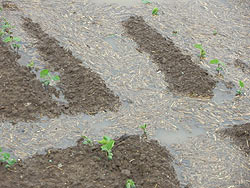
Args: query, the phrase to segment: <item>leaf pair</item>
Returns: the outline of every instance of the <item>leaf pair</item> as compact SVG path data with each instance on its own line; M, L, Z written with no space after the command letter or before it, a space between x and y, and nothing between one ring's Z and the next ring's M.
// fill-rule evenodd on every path
M47 69L45 69L41 71L40 74L40 78L45 79L43 82L45 86L48 86L49 85L51 81L59 81L60 79L61 78L57 75L53 76L51 75L49 70Z
M206 53L201 44L195 44L194 47L200 50L200 58L205 58L206 54Z
M132 179L128 179L126 183L126 188L136 188L134 181Z
M111 160L112 160L113 152L112 154L112 149L114 145L115 141L109 137L107 136L103 136L103 139L100 141L97 142L103 145L101 147L102 151L106 151L108 155L108 159Z
M0 161L2 162L4 162L8 163L4 166L7 168L8 168L16 163L16 160L14 159L10 159L10 154L8 153L1 153L2 151L1 147L0 150Z

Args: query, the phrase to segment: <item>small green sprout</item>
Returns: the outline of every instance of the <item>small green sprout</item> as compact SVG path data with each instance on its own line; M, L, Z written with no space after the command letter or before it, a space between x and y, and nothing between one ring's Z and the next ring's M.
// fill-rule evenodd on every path
M28 66L26 67L33 68L35 65L34 61L32 61L27 65Z
M132 179L128 179L126 183L126 188L136 188L134 181Z
M115 142L114 140L107 136L103 136L103 139L100 141L97 142L103 145L101 147L102 151L106 151L108 156L108 159L111 160L112 160L113 155L112 150L113 147Z
M143 131L145 136L147 134L146 127L147 129L147 124L145 124L138 127L141 128Z
M49 70L47 69L45 69L41 71L40 74L40 78L41 78L44 80L42 81L45 87L46 87L51 84L52 81L59 81L60 79L60 77L58 75L54 76L51 75Z
M221 70L222 72L224 69L223 70L223 66L225 66L225 64L217 59L214 59L210 61L210 64L216 64L217 66L216 70L218 73L219 75Z
M244 86L244 82L240 80L239 81L239 91L238 89L236 95L242 95L243 93Z
M217 36L217 31L215 29L213 32L214 37L216 34Z
M142 0L142 3L145 4L151 4L151 1L147 0Z
M200 59L205 58L206 54L206 53L201 44L195 44L194 47L200 50L200 56L199 54Z
M152 11L152 15L158 15L158 8L154 8Z
M10 154L8 153L3 153L1 147L0 150L0 162L8 163L5 165L5 168L9 168L10 167L16 163L16 160L14 159L10 159Z
M83 140L84 139L82 143L86 145L93 145L93 143L91 139L90 139L86 136L82 136Z

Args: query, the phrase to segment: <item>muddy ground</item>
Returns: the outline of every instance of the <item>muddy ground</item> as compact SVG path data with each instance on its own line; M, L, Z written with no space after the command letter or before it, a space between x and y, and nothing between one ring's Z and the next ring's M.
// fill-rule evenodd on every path
M80 139L77 146L68 148L64 150L49 150L46 155L37 155L32 158L28 159L17 164L9 169L5 169L3 165L0 166L0 187L9 188L17 187L15 188L48 187L63 187L78 188L82 187L89 188L100 188L107 187L118 188L125 187L127 179L133 179L137 188L150 188L154 187L161 188L179 188L180 184L176 176L175 170L172 166L172 158L169 152L156 141L149 141L139 136L128 136L124 135L115 141L112 160L108 160L106 153L100 150L100 145L95 144L94 146L84 145Z
M250 123L246 123L248 124L239 125L235 125L229 128L222 130L219 131L219 135L220 134L225 137L230 137L235 143L237 145L244 151L245 151L248 156L250 152L250 145L249 147L250 137Z
M165 76L165 78L169 85L171 91L173 91L190 96L213 97L213 90L217 84L209 73L203 69L198 65L193 62L190 55L184 55L179 48L174 45L173 41L169 38L164 37L154 29L147 24L142 17L137 16L133 16L123 22L123 26L125 27L128 34L137 44L140 52L141 51L148 53L156 64L158 65L159 69Z
M33 73L31 73L28 67L20 66L16 61L21 57L14 52L9 49L7 45L0 41L0 76L1 80L0 85L0 109L1 121L5 121L9 120L14 122L19 121L23 121L36 120L43 116L47 116L51 118L59 115L61 111L60 106L56 102L52 100L53 89L45 90L40 81L36 79L36 75Z
M177 1L160 1L147 5L139 4L129 7L112 4L96 4L86 0L67 2L61 0L51 1L14 1L9 3L2 3L6 9L1 13L16 27L13 31L15 35L22 37L22 46L19 59L10 54L9 50L1 47L2 52L12 58L12 62L2 56L3 64L4 83L20 83L9 86L3 85L4 90L0 90L3 103L8 111L1 111L4 115L0 125L0 148L18 158L24 159L21 166L15 165L16 174L22 170L28 174L35 171L36 162L46 169L45 176L51 178L50 172L56 175L63 172L63 166L68 168L75 167L74 161L63 157L73 151L77 153L87 153L82 145L71 147L83 134L98 141L104 134L115 138L127 133L132 135L139 133L138 125L148 123L148 137L157 139L169 151L161 150L161 154L168 156L170 151L173 156L174 163L165 165L177 186L191 184L195 188L226 188L230 187L241 188L249 187L249 158L227 138L218 136L217 131L229 126L245 124L250 121L249 84L249 46L248 39L249 7L246 2L234 0L224 1L205 0ZM39 71L46 68L60 75L61 81L55 86L46 91L39 80ZM30 99L34 100L46 110L30 107L29 95L15 92L5 94L9 87L16 91L27 90L34 93ZM217 58L226 63L222 77L218 77L215 70L216 66L209 64L209 60ZM196 43L202 43L207 53L207 57L201 61L197 58L199 52L192 46ZM244 96L235 96L239 80L245 81ZM65 148L50 154L38 155L49 148ZM27 65L31 60L35 61L36 71L27 69ZM109 169L120 175L121 171L117 166L123 165L116 161L118 165ZM151 16L152 9L159 6L159 16ZM49 156L60 157L60 161L49 163ZM93 155L103 157L105 156L100 150L94 150ZM0 178L10 176L12 172L1 169L4 173ZM65 173L63 177L74 176L78 171L74 168L71 175ZM92 175L102 181L107 181L104 176ZM20 117L16 115L15 107L19 105ZM117 185L124 184L124 176L122 176ZM159 186L152 177L152 186ZM170 165L174 166L177 178L171 169ZM158 151L158 146L151 144L148 148L153 147ZM20 176L16 175L13 181L18 182ZM103 167L98 161L94 160L95 165ZM205 98L188 97L191 96L209 96ZM138 168L149 168L146 163ZM58 95L64 97L61 101L56 99ZM127 149L132 151L134 146L128 145ZM134 32L138 29L145 37ZM140 145L137 138L131 140ZM6 100L13 101L14 105L10 105ZM28 79L23 79L18 70ZM139 182L146 179L138 176ZM41 105L42 97L47 100ZM20 101L12 95L20 96ZM157 168L160 162L157 158L156 164ZM80 165L82 156L78 156ZM72 178L71 182L80 181ZM27 172L24 167L32 170ZM173 36L173 30L178 32ZM122 172L128 175L128 170ZM6 178L3 182L12 180ZM212 34L215 29L217 34ZM15 125L10 123L16 121Z

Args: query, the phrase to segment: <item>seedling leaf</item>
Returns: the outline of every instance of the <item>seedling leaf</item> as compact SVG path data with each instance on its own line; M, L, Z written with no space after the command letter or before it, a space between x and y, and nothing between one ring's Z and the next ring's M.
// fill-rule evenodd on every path
M214 59L210 61L210 64L219 64L219 60L218 59Z
M32 61L26 66L29 67L33 68L35 64L34 61Z
M134 181L132 179L128 179L126 183L126 188L136 188Z
M53 75L52 80L56 81L60 80L60 78L57 74L56 76L54 76Z
M244 88L244 82L240 80L239 82L239 86L242 88Z
M142 3L145 4L150 4L152 2L147 0L142 0Z
M47 77L49 73L49 70L47 69L45 69L40 72L40 77L43 78Z
M200 44L195 44L194 47L198 49L203 50L202 45Z
M13 37L13 40L17 42L21 41L22 40L18 37Z
M7 37L3 40L6 44L7 43L12 41L12 38L9 36Z
M112 160L113 152L112 154L112 149L114 145L115 141L109 137L108 136L104 136L102 140L101 141L97 141L101 144L103 145L101 147L102 151L106 151L108 155L108 159L111 160Z
M152 11L152 15L157 15L158 13L158 8L154 8Z

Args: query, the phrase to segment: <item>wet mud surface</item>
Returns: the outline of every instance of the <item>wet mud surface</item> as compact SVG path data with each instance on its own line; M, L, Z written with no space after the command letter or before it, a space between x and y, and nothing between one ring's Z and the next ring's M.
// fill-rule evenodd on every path
M219 134L225 137L230 137L235 143L237 145L244 151L249 155L250 153L250 149L249 145L250 141L250 123L246 123L248 124L239 125L235 125L229 128L222 130L218 132Z
M0 121L10 121L15 122L22 121L37 120L43 116L47 116L51 118L58 116L61 112L61 108L56 102L52 100L52 95L55 91L52 89L46 92L40 81L36 79L36 75L30 72L30 70L26 67L19 65L16 61L21 57L12 51L1 41L0 42L0 95Z
M49 119L43 118L39 121L26 123L20 121L14 126L7 121L0 124L0 147L15 157L23 159L42 153L49 148L67 148L75 145L77 141L83 134L95 140L100 140L104 134L113 138L126 134L139 134L138 125L148 123L148 137L159 140L161 145L165 145L174 157L174 167L181 185L185 186L190 183L192 188L242 188L249 187L249 158L226 137L220 137L216 132L231 125L239 125L249 123L250 119L249 84L250 86L249 72L242 70L240 66L234 64L236 59L240 59L245 65L249 65L249 10L250 6L247 1L233 0L226 1L222 0L161 1L155 0L152 4L142 5L140 0L136 5L126 6L115 4L96 4L91 1L86 0L67 2L60 0L51 1L21 0L13 0L18 6L19 11L13 11L6 9L0 13L16 26L13 32L22 38L21 58L17 62L25 66L33 59L39 69L47 68L54 72L56 68L63 79L58 63L50 62L46 51L41 53L39 49L39 38L33 36L33 31L26 31L22 17L32 18L33 22L39 24L43 31L56 40L65 49L71 51L74 57L81 60L83 66L89 68L98 75L113 92L119 96L121 103L118 111L99 112L94 116L81 113L77 115L62 115L56 118ZM133 15L142 16L146 23L152 28L156 28L158 33L167 40L171 39L184 55L191 56L193 62L211 75L218 81L214 90L212 99L180 96L169 87L165 73L159 70L159 66L154 60L151 54L138 48L138 44L130 37L122 23L128 20ZM208 64L210 60L215 58L219 59L226 64L222 77L217 78L215 65ZM201 61L197 58L198 51L192 46L197 43L202 44L207 53L207 57ZM234 96L240 79L245 83L244 96ZM152 10L155 6L159 8L159 16L152 16ZM63 86L58 85L60 91L64 93ZM68 103L59 103L67 107ZM178 32L173 36L173 30ZM64 96L65 102L69 100Z
M158 65L159 69L165 76L165 78L169 85L170 90L178 92L186 95L193 96L198 96L209 97L213 96L213 91L212 91L215 87L216 83L208 72L204 70L194 63L189 55L184 55L181 51L173 42L170 38L165 38L159 33L154 29L147 24L142 17L134 16L123 22L123 26L125 27L128 34L139 46L139 50L150 54L153 61L155 63Z
M104 188L102 187L118 188L125 187L127 179L133 179L137 188L150 188L154 187L163 188L179 188L180 184L176 176L175 170L172 165L173 159L168 151L156 141L149 141L137 136L127 136L125 135L116 140L113 150L113 159L108 161L106 153L100 150L100 145L89 146L87 145L83 145L80 139L77 146L68 148L63 150L49 150L46 155L37 155L31 158L17 164L9 170L6 170L3 165L0 165L0 186L5 188L22 187L28 188L33 187L45 187L49 188L56 187L73 187L78 188L82 187L89 188Z

